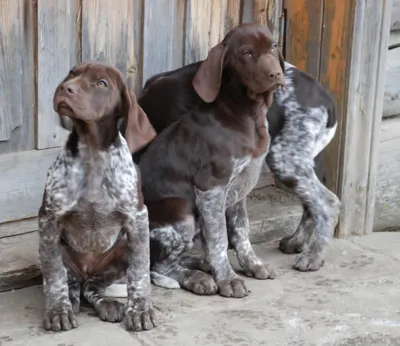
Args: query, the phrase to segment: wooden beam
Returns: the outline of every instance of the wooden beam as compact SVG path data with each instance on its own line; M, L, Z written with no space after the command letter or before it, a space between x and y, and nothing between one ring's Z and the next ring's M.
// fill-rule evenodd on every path
M92 0L82 0L82 61L92 60L105 62L119 69L126 76L129 87L134 88L138 70L138 66L135 54L134 29L134 23L138 17L135 11L137 7L134 0L118 0L118 4L112 1L104 0L90 1Z
M285 7L287 14L286 20L285 59L299 69L308 73L313 77L318 80L319 76L319 71L321 48L322 22L323 6L323 0L285 0Z
M35 99L35 81L34 48L35 17L33 1L15 0L1 0L0 5L0 154L35 149L35 118L36 114Z
M392 0L371 1L357 0L333 0L324 2L322 44L320 70L320 82L332 92L336 103L339 122L337 134L332 142L323 153L324 178L327 186L339 195L342 202L342 212L335 236L342 237L372 233L374 212L377 168L378 164L379 136L383 108L384 72L388 43Z
M183 62L184 50L183 52L184 35L183 31L185 18L184 17L185 3L181 0L153 0L144 2L144 14L143 39L143 85L152 75L173 69L173 67L181 67ZM158 23L154 26L150 23Z
M0 223L9 222L19 220L26 218L36 217L41 203L48 169L60 151L60 148L51 148L53 149L27 151L2 155L0 157ZM0 233L0 237L4 234Z
M81 9L79 0L57 1L59 0L39 0L38 5L38 47L37 78L38 100L37 139L37 148L42 149L60 146L63 145L70 132L61 125L69 123L69 119L65 117L61 118L57 115L53 109L53 98L54 92L57 86L66 76L72 67L80 62L80 19Z
M264 25L268 26L272 33L275 41L278 42L279 38L279 18L281 14L283 6L283 0L243 0L242 17L242 22L255 22Z

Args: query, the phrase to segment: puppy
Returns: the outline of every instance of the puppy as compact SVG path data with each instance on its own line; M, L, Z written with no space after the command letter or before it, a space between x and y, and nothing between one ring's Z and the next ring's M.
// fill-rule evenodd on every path
M73 68L56 89L54 97L54 109L60 115L70 117L74 126L68 139L54 163L49 168L41 207L39 211L39 251L42 271L45 301L44 328L52 331L67 330L77 327L76 314L79 310L81 294L96 311L102 320L112 322L124 321L128 330L138 331L152 329L156 324L150 293L148 212L143 202L139 172L132 161L131 154L145 145L154 138L155 132L142 109L138 106L134 94L129 91L120 72L105 64L89 62ZM126 275L127 286L127 305L104 296L105 289L111 284ZM117 128L120 118L125 118L127 125L124 139Z

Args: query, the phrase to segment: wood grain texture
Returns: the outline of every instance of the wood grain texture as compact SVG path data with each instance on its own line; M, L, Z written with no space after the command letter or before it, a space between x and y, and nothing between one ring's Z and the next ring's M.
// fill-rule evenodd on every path
M220 16L220 9L217 7L217 12L213 14L214 6L220 7L217 1L211 0L187 0L186 17L186 28L185 51L184 63L189 64L206 58L209 51L213 46L213 42L216 44L219 37L219 29L221 25ZM213 19L213 25L210 24Z
M319 73L321 49L322 22L323 6L323 0L285 0L285 7L287 11L286 28L286 34L285 59L303 71L307 72L318 81Z
M385 0L374 2L357 0L344 2L338 0L334 2L325 2L323 45L322 54L326 59L321 60L321 82L330 89L335 99L339 121L338 132L331 144L326 149L323 155L326 183L331 190L337 191L342 201L342 212L336 234L340 237L370 233L373 229L373 219L375 202L376 176L378 164L379 134L383 108L384 70L386 60L390 21L391 0Z
M374 216L374 231L385 231L400 230L400 166L400 117L383 119L380 131L379 158L379 165L377 175L376 194Z
M175 66L182 66L183 58L183 29L184 17L181 16L184 12L184 2L173 0L153 0L144 2L144 14L143 41L143 85L148 78L155 74L170 70Z
M108 63L119 69L127 78L128 85L133 88L135 84L138 68L134 47L135 47L134 36L134 25L133 21L135 17L134 8L134 0L118 0L118 6L114 1L102 0L93 1L89 0L82 0L82 61L94 60Z
M33 232L38 230L38 221L37 217L32 217L30 218L14 221L4 223L0 223L0 239L7 237L22 235L28 233Z
M38 250L38 234L36 232L20 236L2 239L0 239L0 292L29 286L39 284L41 280L41 274L39 265Z
M278 42L279 38L279 17L282 11L283 0L243 0L242 11L242 22L245 23L255 22L260 24L265 25L270 29L273 35L275 41Z
M224 17L224 35L229 32L229 31L235 27L240 24L241 20L242 10L242 1L240 0L225 0L225 3L224 8L226 9L226 13Z
M61 149L55 148L40 151L36 150L0 155L0 223L23 219L37 216L38 211L41 204L43 191L46 178L47 170L58 154Z
M53 108L53 98L54 92L57 86L66 76L71 68L80 62L80 0L61 1L55 0L40 0L38 3L38 58L37 73L38 107L37 132L37 148L40 149L61 146L64 142L69 133L62 125L61 119L55 112ZM62 121L68 121L66 118Z
M33 149L35 145L35 83L34 60L34 28L35 22L33 1L17 0L2 0L0 8L0 154Z

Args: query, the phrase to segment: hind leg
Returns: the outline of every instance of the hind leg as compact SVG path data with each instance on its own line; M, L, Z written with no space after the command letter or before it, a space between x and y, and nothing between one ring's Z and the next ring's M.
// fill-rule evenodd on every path
M184 289L200 295L208 295L217 293L217 286L212 276L200 270L191 263L191 257L186 256L188 251L192 248L195 231L195 224L193 216L189 213L183 214L177 209L169 211L176 214L177 221L162 226L152 227L150 234L151 258L152 262L151 271L151 276L153 284L167 288L176 288L180 287Z
M302 252L296 258L295 268L301 271L316 271L324 264L325 256L328 245L333 235L340 213L340 202L337 196L327 189L318 179L313 170L307 178L300 178L296 186L296 191L301 199L305 201L308 210L312 219L309 223L312 227L308 228L308 235L305 231L306 242Z
M274 172L279 179L299 197L304 207L304 211L302 219L298 228L294 234L281 240L279 247L283 252L288 253L300 252L296 260L295 268L301 271L313 271L317 270L323 265L327 246L333 235L334 229L338 221L340 210L340 202L338 198L321 183L315 173L311 163L307 164L303 161L301 167L297 167L289 170L284 174L277 170ZM294 174L288 174L286 173L297 172Z

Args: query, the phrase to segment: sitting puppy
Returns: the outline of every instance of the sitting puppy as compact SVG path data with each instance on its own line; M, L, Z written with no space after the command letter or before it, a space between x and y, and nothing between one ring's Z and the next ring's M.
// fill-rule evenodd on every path
M246 207L246 197L258 181L260 171L269 147L268 125L266 121L266 110L272 101L274 90L284 84L283 73L283 60L265 28L253 25L244 25L233 30L217 45L211 49L206 60L200 64L192 79L187 81L186 87L197 92L198 99L188 113L159 134L142 156L139 165L142 175L142 185L144 200L149 210L152 271L153 283L166 287L180 287L198 294L213 294L219 289L220 296L241 298L249 293L243 281L233 270L227 256L228 240L236 251L240 264L248 275L260 279L275 278L273 270L264 266L254 253L248 237L249 223ZM192 246L194 236L200 228L212 276L200 270L193 263L187 264L184 256ZM169 109L156 106L161 118L166 111L169 117ZM152 102L157 106L158 98L153 98ZM164 97L160 97L161 105L165 102ZM174 97L175 101L184 94Z
M75 125L63 149L49 169L42 204L39 213L39 250L43 276L43 287L45 298L44 328L53 331L68 330L77 326L76 314L79 310L81 294L97 312L102 320L113 322L124 320L127 329L136 331L152 329L155 325L151 298L148 215L146 207L143 203L139 174L130 155L155 137L155 132L142 109L138 106L134 94L128 90L121 73L112 67L98 63L86 63L72 69L56 89L54 97L54 109L60 115L69 117ZM105 288L126 274L128 306L104 296ZM120 118L126 119L127 127L124 140L117 127Z
M276 177L299 198L304 208L303 217L297 229L293 234L282 239L279 246L283 253L300 253L295 262L295 268L301 271L316 271L324 264L326 250L338 220L340 209L340 202L337 196L321 183L314 170L314 159L330 142L335 135L337 124L335 113L335 105L329 93L310 76L285 61L285 90L279 88L274 95L274 101L268 111L269 132L271 136L271 145L265 161ZM138 100L158 134L181 117L186 117L193 109L203 102L192 86L192 80L202 72L198 68L205 63L197 62L173 71L157 74L148 80ZM146 148L134 154L134 159L137 163ZM244 56L238 56L235 64L242 67ZM245 23L234 30L244 30L253 26ZM232 105L236 104L236 94L232 94ZM227 63L232 63L233 57L225 58ZM257 55L248 60L255 64ZM241 43L244 39L238 36L234 36Z

